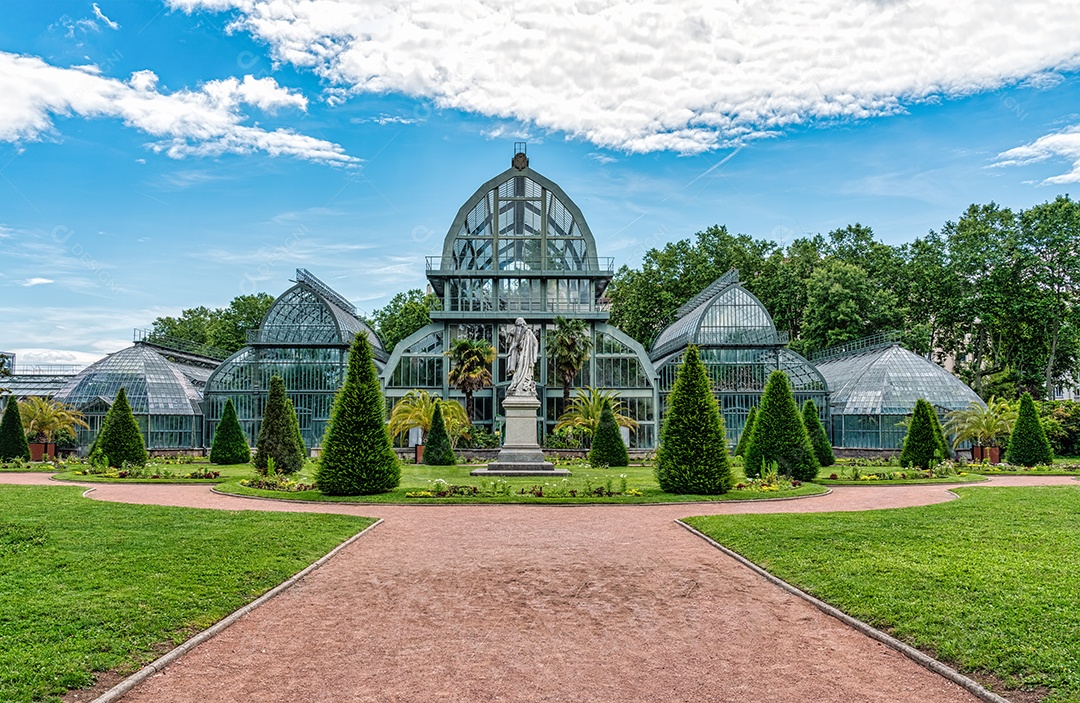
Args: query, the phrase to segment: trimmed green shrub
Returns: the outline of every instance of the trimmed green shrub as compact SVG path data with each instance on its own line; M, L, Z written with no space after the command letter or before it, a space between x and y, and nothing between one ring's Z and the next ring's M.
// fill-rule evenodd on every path
M605 398L597 427L588 456L591 466L624 467L629 464L628 452L611 407L610 399Z
M931 405L931 415L933 422L934 433L935 439L938 444L941 453L941 457L946 460L953 458L953 452L949 443L945 437L943 428L937 413Z
M1010 464L1029 466L1052 464L1053 454L1030 393L1025 392L1021 398L1019 410L1009 441L1005 459Z
M22 423L17 401L14 396L9 396L0 426L0 461L10 461L17 458L29 461L31 457L25 433Z
M245 436L238 419L232 399L228 399L222 415L221 420L216 429L209 458L211 463L220 465L243 464L251 462L251 452Z
M269 391L258 435L256 449L253 461L256 468L263 474L267 473L269 459L273 458L275 471L285 474L295 473L303 466L305 458L305 450L299 439L298 421L291 401L287 396L284 380L278 375L271 378Z
M423 463L428 465L443 466L453 465L457 462L446 430L441 410L442 400L436 400L432 415L431 426L426 441L423 454Z
M318 488L326 495L367 495L385 492L397 487L400 481L401 469L392 447L385 416L386 407L370 345L365 335L360 332L351 346L345 383L336 395L324 441L317 479Z
M745 454L745 472L748 478L760 477L763 466L776 462L780 473L801 481L811 481L816 477L820 467L787 377L781 370L774 370L767 381L755 422L754 430Z
M807 432L816 457L820 466L825 467L835 465L835 458L825 429L820 419L816 405L812 400L806 399L802 411L803 422Z
M142 434L128 402L125 388L121 388L118 393L104 420L101 430L92 448L106 459L110 467L120 468L126 463L137 466L144 466L149 459Z
M665 493L711 495L726 493L733 484L725 428L703 364L697 346L689 346L685 354L685 359L678 369L675 383L667 402L667 409L661 433L661 442L657 452L655 474L660 487Z
M291 422L296 445L304 461L310 456L299 425L298 417L291 399L287 400L289 411L287 415Z
M916 402L911 420L910 420L900 456L900 464L904 467L914 466L924 470L930 469L935 462L944 459L942 451L941 442L936 435L934 426L936 414L929 402L920 397Z
M750 410L745 423L734 453L735 456L745 456L745 451L751 438L757 414L757 407L753 406Z

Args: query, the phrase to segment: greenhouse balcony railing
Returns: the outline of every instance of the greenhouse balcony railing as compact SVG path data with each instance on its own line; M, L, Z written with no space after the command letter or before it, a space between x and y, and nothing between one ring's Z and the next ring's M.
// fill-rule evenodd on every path
M66 365L42 364L40 365L20 365L13 374L17 376L69 376L78 374L84 367L77 365Z
M140 342L164 349L220 361L226 359L231 354L226 350L220 349L209 345L195 343L185 339L155 333L151 330L145 329L135 329L133 333L133 342Z
M614 257L586 257L570 261L565 258L550 257L522 259L518 258L485 262L490 266L497 263L497 268L479 268L474 265L467 266L457 263L452 257L430 256L425 258L427 272L452 274L467 272L487 272L533 274L539 273L543 274L552 273L556 274L586 272L592 273L596 272L614 274Z

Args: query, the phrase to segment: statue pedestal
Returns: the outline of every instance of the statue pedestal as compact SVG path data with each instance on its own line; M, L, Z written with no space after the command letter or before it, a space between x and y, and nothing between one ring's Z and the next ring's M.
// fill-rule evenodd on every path
M564 469L556 469L552 463L545 460L543 453L536 439L536 412L541 403L535 396L509 395L502 401L506 419L505 426L505 442L500 451L496 460L485 468L473 470L470 475L535 476L567 476L571 473Z

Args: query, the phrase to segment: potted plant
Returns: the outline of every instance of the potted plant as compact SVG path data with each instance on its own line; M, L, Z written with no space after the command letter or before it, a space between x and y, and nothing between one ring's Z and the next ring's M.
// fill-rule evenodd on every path
M42 397L30 397L19 403L20 414L24 429L27 433L32 461L52 460L55 456L56 445L52 440L57 433L65 434L69 433L74 434L76 426L89 428L81 413L60 402Z
M972 401L967 408L949 412L944 430L953 437L953 446L954 450L963 442L968 441L972 443L973 461L987 461L992 464L1001 463L1001 441L1008 438L1016 421L1017 412L1007 400L991 397L985 405Z

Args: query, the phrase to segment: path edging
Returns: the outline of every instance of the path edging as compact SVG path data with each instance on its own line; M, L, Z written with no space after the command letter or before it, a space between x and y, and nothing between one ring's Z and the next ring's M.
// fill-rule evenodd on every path
M677 519L676 523L776 586L812 605L825 614L834 618L875 640L880 642L902 654L916 663L959 686L986 703L1011 703L1009 700L988 690L979 683L937 660L891 636L851 616L772 574L746 558L681 520Z
M328 561L338 553L382 523L383 519L379 518L375 522L347 540L307 567L253 601L230 614L209 628L197 634L162 656L123 680L89 703L113 703L119 700L133 688L172 663L181 656L220 633L245 615L291 587ZM91 487L84 495L96 489Z

